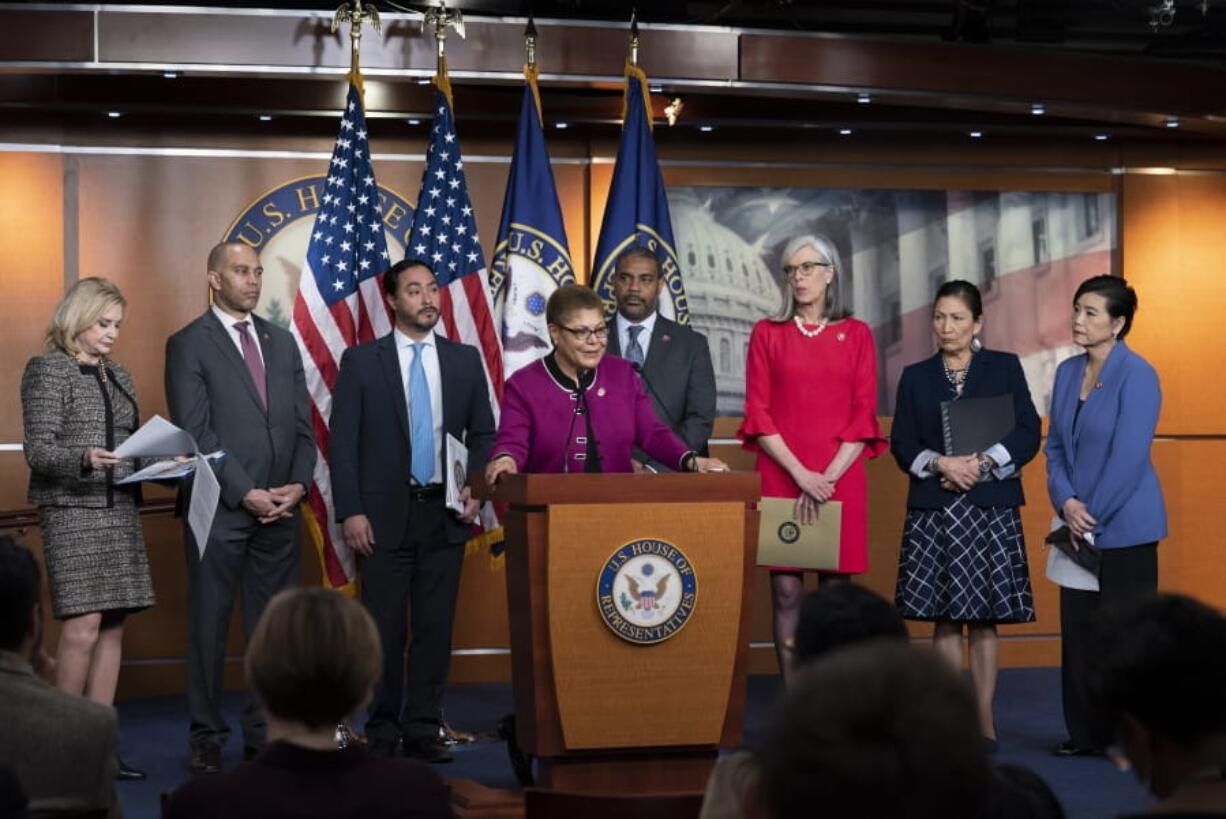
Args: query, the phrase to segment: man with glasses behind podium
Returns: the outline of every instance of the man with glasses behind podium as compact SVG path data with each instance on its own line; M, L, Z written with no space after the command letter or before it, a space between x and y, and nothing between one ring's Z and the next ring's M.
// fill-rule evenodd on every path
M720 459L700 457L659 420L641 382L628 361L606 354L610 329L604 317L602 301L592 289L577 285L564 285L552 294L545 309L548 329L554 348L548 355L515 373L506 383L500 427L486 471L487 482L494 485L504 473L632 472L631 451L636 445L653 458L680 471L728 471Z

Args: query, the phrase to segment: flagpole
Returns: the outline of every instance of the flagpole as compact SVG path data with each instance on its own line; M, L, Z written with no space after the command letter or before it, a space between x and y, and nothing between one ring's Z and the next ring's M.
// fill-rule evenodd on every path
M526 63L524 69L524 76L530 87L535 103L539 120L543 127L543 110L538 85L539 71L536 60L537 31L531 13L524 34L526 54Z
M361 0L352 0L341 5L335 13L331 26L331 31L336 34L342 23L348 22L350 26L351 56L351 65L348 78L357 88L364 101L364 86L360 69L360 52L363 23L368 23L376 34L381 33L380 19L376 8L370 2L364 6Z

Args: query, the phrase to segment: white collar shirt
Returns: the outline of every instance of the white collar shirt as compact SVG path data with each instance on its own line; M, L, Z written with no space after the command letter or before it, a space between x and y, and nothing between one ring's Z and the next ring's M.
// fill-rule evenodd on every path
M441 374L437 349L437 335L431 331L421 342L422 362L430 395L431 412L433 424L433 438L434 468L430 483L435 484L442 483L443 472L442 468L443 408ZM411 407L412 398L410 388L410 368L414 355L413 346L416 342L397 328L393 332L399 364L399 369L406 401L406 408ZM408 421L411 430L412 420L409 416ZM411 445L416 446L417 442L413 441Z
M641 326L644 330L638 334L638 343L643 352L644 362L647 358L655 323L658 315L658 311L654 311L641 322L631 322L618 312L616 318L616 330L618 334L619 347L622 358L628 358L627 351L630 341L629 327L634 326Z
M227 336L237 349L241 358L245 359L240 336L240 331L234 327L239 321L246 321L248 325L246 329L254 342L263 364L265 360L257 328L250 313L245 319L237 319L222 310L215 302L211 307L211 310L225 328Z

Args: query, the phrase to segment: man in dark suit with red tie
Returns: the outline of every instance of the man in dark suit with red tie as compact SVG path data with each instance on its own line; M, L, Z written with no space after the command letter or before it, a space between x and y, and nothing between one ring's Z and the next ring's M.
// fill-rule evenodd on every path
M229 727L220 713L226 637L236 593L241 589L244 628L249 637L268 600L299 579L298 505L311 483L316 454L303 366L293 336L252 313L259 300L263 270L256 252L241 242L219 243L209 254L207 276L213 300L211 308L167 340L165 386L172 421L194 437L202 453L223 450L225 455L214 467L220 487L220 502L202 555L187 524L184 528L188 579L188 650L191 768L196 773L217 773ZM258 705L249 694L241 716L245 757L252 757L265 742L265 720ZM189 479L180 488L180 510L185 512L192 487Z
M658 301L663 283L658 260L649 248L637 246L623 251L614 262L613 289L617 304L617 313L610 327L608 353L630 360L636 367L653 402L657 417L671 428L696 453L705 456L716 412L716 382L707 338L694 330L665 318L658 313ZM645 464L654 471L672 471L672 467L654 462L636 448L635 465Z
M443 456L448 433L468 448L467 473L484 467L495 433L493 410L480 351L435 335L440 296L435 274L426 262L409 259L392 266L383 276L384 293L395 317L395 328L386 337L345 350L333 394L329 461L336 519L342 523L345 543L358 554L363 601L376 621L382 642L384 669L372 701L366 731L372 752L387 756L399 752L430 763L451 761L450 750L438 739L442 720L442 696L449 669L452 629L464 549L479 507L466 485L461 488L462 512L451 511L445 505L445 486L450 476ZM412 628L405 674L406 614Z

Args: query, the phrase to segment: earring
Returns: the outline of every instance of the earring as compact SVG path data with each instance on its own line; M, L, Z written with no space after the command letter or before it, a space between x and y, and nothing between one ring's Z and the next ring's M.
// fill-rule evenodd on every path
M972 352L977 352L983 349L983 345L978 335L974 336L970 345Z

